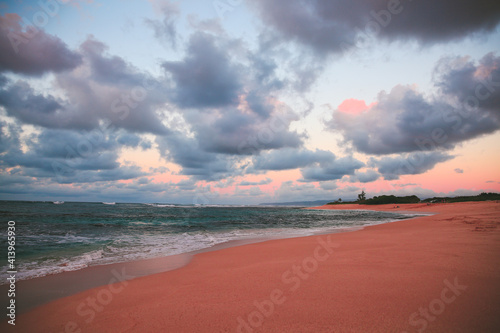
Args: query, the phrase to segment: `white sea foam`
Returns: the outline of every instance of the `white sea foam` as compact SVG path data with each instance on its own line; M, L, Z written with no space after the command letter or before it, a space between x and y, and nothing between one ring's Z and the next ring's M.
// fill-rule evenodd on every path
M140 221L133 221L135 222L131 222L128 224L135 225L151 225L151 223Z
M171 204L164 204L150 203L146 203L144 204L149 206L161 208L170 207L178 207L178 206Z

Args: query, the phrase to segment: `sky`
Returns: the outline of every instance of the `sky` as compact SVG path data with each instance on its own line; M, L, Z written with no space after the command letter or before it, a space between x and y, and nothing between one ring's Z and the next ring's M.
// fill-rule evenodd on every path
M369 197L380 195L456 196L500 191L500 2L485 0L468 1L444 0L209 0L55 0L23 1L0 2L0 200L38 200L140 202L195 204L254 204L270 202L353 199L363 190Z

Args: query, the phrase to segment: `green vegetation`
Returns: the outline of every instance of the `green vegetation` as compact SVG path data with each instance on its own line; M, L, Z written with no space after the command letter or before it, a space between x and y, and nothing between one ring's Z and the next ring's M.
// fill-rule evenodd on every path
M415 203L419 203L420 199L416 196L415 195L409 196L399 197L392 195L383 195L379 196L376 196L371 199L370 199L365 200L359 203L363 204L368 205L391 204L398 204Z
M457 202L476 201L499 200L500 200L500 194L498 193L486 193L484 192L480 194L475 196L469 196L447 197L439 197L429 198L422 201L423 202L429 203L438 202Z
M327 205L338 205L355 204L359 202L355 201L347 201L337 200L339 201L328 202Z
M328 203L328 205L355 204L370 205L391 204L424 203L436 203L445 202L449 203L456 202L477 201L500 200L500 193L484 193L474 196L443 197L439 197L429 198L421 201L416 195L399 197L392 195L386 195L376 196L370 199L366 199L366 194L363 190L358 196L358 200L354 201L343 201L340 199L337 201Z

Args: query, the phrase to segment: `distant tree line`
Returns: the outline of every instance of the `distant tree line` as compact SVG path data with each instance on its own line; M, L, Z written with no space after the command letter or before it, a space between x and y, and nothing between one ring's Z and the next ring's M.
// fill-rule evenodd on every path
M383 195L379 196L374 196L373 198L365 200L359 203L369 205L390 204L399 204L418 203L421 201L420 198L415 195L410 196L406 196L400 197L392 195Z
M493 193L489 192L489 193L484 192L480 194L475 196L468 196L446 197L435 197L426 199L421 202L424 202L428 203L439 202L456 202L477 201L500 200L500 193Z
M375 196L370 199L366 199L366 194L363 190L358 196L358 200L354 201L342 201L339 197L338 201L328 203L329 205L350 204L378 205L381 204L398 204L417 203L424 202L422 203L456 202L477 201L500 200L500 193L486 193L484 192L478 195L474 196L443 197L435 197L422 200L415 195L409 196L401 196L387 195Z

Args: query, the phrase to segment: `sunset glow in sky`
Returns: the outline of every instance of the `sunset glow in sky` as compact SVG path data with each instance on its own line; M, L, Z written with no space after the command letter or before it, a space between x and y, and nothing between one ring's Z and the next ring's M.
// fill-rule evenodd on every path
M382 194L434 196L500 192L500 4L494 1L408 0L252 0L140 0L120 1L62 0L16 1L0 3L0 199L231 204L318 200L354 199L363 189L369 197Z

